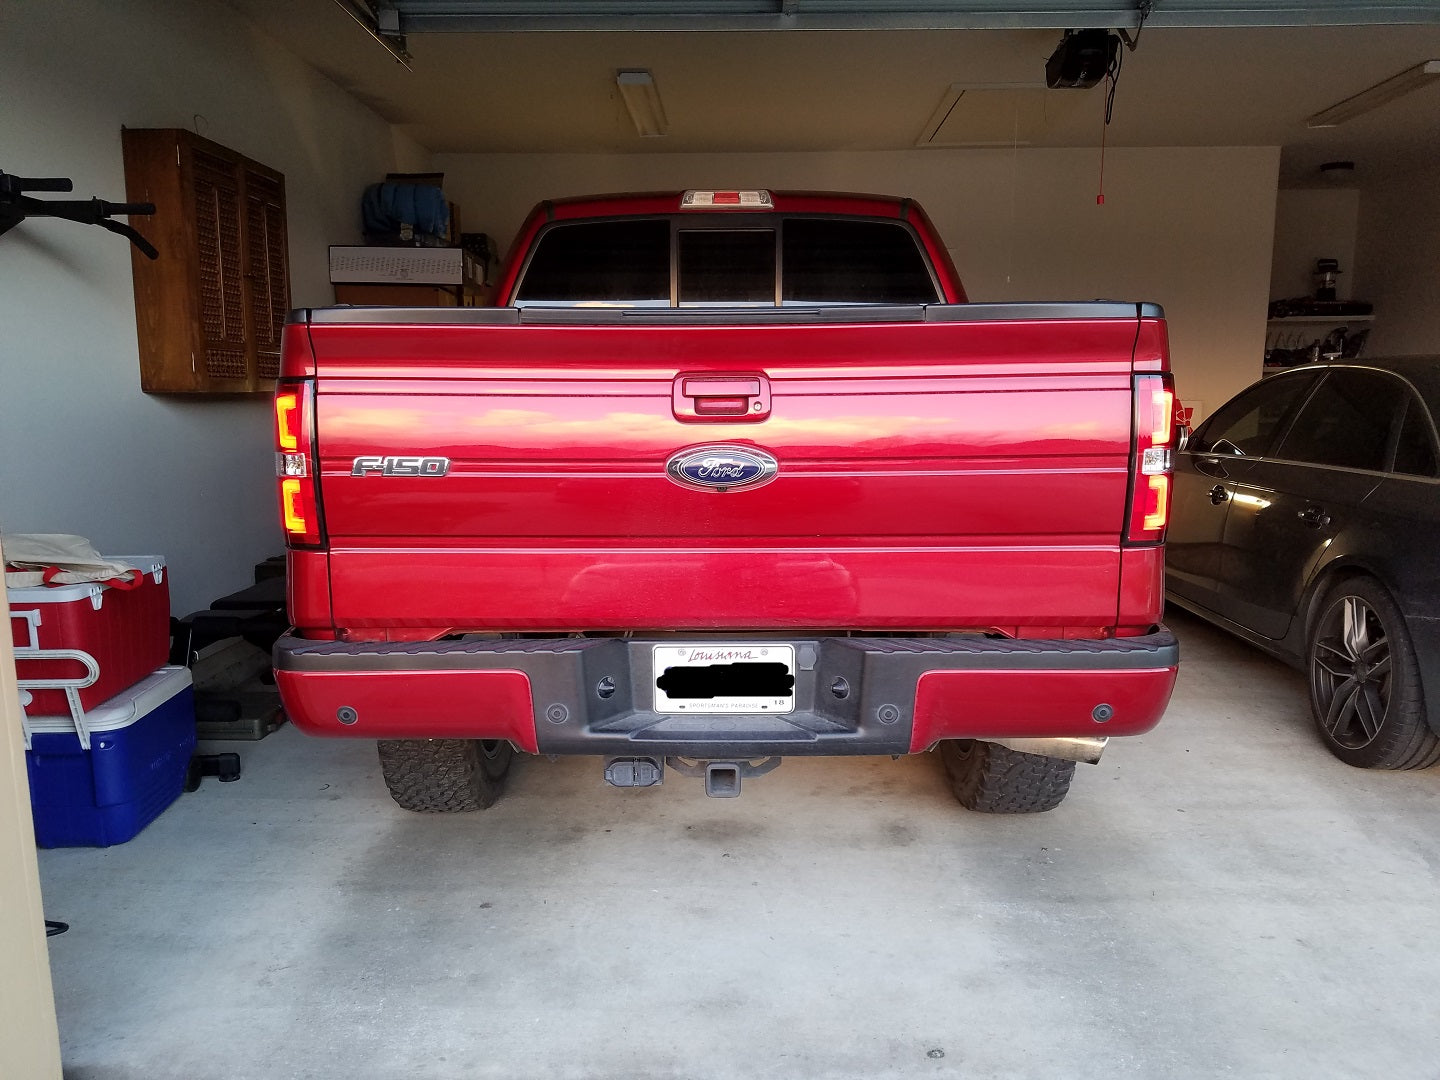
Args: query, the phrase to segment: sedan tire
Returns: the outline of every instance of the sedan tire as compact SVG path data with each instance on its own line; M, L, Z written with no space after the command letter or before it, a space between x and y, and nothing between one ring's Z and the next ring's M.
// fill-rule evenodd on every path
M1328 591L1308 632L1306 657L1312 712L1322 739L1335 757L1355 767L1400 770L1425 768L1440 762L1440 740L1428 723L1416 657L1401 612L1387 591L1374 579L1359 576L1341 582Z

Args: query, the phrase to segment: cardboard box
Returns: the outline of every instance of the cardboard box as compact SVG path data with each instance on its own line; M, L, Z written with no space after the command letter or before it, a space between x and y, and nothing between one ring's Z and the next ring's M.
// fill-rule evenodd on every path
M331 246L329 250L331 283L462 285L465 280L464 250L456 247Z

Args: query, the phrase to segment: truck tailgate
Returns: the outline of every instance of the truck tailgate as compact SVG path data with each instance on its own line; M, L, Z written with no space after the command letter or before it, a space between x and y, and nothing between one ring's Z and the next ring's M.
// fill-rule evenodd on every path
M885 630L1109 626L1115 623L1132 431L1132 370L1140 317L1135 305L1104 305L1108 317L975 317L958 308L896 321L689 323L682 319L565 324L494 318L447 326L374 311L360 321L314 319L306 326L315 360L319 472L335 624L339 627L535 631L788 628ZM755 446L779 462L775 481L749 490L705 491L682 486L667 476L666 463L679 450L710 445ZM761 416L695 418L676 406L684 378L753 377L769 394ZM354 467L364 457L446 457L444 475L402 476Z

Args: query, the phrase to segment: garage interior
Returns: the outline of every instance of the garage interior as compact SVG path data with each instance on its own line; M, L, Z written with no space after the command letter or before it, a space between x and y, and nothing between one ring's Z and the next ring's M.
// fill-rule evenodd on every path
M1176 611L1184 658L1176 698L1156 732L1112 747L1053 815L992 820L956 809L931 758L795 761L722 803L679 781L645 793L605 789L593 760L522 761L503 802L481 816L409 816L389 802L369 742L307 739L288 726L243 746L239 783L202 782L129 844L34 852L8 639L0 644L0 861L0 1077L105 1080L166 1077L1195 1076L1431 1076L1440 1046L1430 1007L1440 983L1422 939L1440 864L1434 775L1349 770L1314 742L1300 674ZM16 175L73 177L77 197L123 198L122 128L186 128L284 174L291 301L299 307L334 303L327 248L360 243L359 194L388 173L443 173L446 196L503 251L537 200L603 192L717 187L870 191L912 196L928 210L975 301L1131 298L1165 306L1178 394L1198 421L1263 373L1270 302L1311 293L1316 259L1339 262L1338 299L1373 303L1366 354L1440 354L1440 78L1328 128L1305 121L1440 54L1440 13L1430 1L1160 0L1125 56L1107 129L1103 90L1045 90L1044 64L1067 27L1137 27L1136 4L509 3L65 2L19 0L0 15L11 59L0 70L0 169ZM126 242L73 223L32 219L0 237L2 528L83 534L103 552L164 551L177 616L249 585L254 564L277 552L269 404L264 395L184 398L140 391L134 285ZM648 70L663 104L664 135L640 134L615 76ZM70 924L46 946L36 915Z

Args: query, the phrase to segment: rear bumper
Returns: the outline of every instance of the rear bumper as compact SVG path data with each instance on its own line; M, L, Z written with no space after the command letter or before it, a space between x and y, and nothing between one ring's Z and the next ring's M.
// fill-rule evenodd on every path
M729 759L773 755L899 754L924 751L943 739L1125 736L1147 732L1159 721L1174 687L1179 645L1167 629L1142 637L1099 640L1010 640L961 635L928 638L826 637L786 639L796 646L795 712L783 715L664 715L652 711L652 646L664 640L593 638L470 640L411 643L359 643L280 638L274 653L277 682L292 723L312 735L372 738L502 738L531 753L619 755L647 754ZM849 688L843 698L832 689L839 679Z

